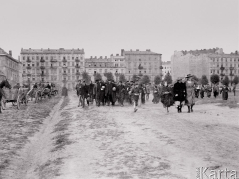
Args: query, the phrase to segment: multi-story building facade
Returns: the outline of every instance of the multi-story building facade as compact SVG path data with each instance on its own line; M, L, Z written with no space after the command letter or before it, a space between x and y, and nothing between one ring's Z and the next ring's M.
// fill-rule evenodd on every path
M157 53L153 52L152 53L150 49L148 49L145 51L139 51L138 49L135 51L129 50L131 51L125 51L123 48L121 51L121 56L124 56L125 58L126 70L126 78L127 80L131 80L132 76L135 75L148 75L150 78L151 82L153 82L155 77L155 76L159 75L162 76L162 54Z
M2 72L6 77L10 83L11 85L15 85L17 83L21 83L21 78L19 78L21 75L21 62L17 60L12 57L12 53L10 50L8 55L4 50L0 48L0 69Z
M175 51L173 56L171 58L172 77L174 81L175 79L176 81L177 77L182 77L190 73L201 79L202 75L206 75L209 80L212 74L218 74L222 78L226 75L230 78L232 79L235 75L239 76L239 56L238 52L233 53L229 54L225 54L223 53L223 49L215 48L214 49L189 51L181 51L179 52Z
M119 75L121 74L125 74L125 61L124 57L120 56L118 54L115 56L111 55L109 59L106 55L104 58L102 56L98 58L96 57L92 57L91 55L91 58L85 59L85 70L91 77L92 81L94 81L94 74L98 73L101 74L102 78L105 79L104 73L106 73L111 72L116 80L117 80Z
M164 78L166 74L170 74L171 76L171 61L165 61L167 62L162 62L162 70L163 78Z
M69 89L73 89L75 86L77 80L81 78L81 75L84 70L84 49L67 49L61 48L59 49L21 49L20 59L22 63L23 77L23 82L25 83L46 82L50 82L54 83L58 86L65 86Z

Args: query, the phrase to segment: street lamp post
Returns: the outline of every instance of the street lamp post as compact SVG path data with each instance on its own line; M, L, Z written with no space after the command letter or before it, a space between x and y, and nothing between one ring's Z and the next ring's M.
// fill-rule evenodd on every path
M231 83L232 86L232 77L235 75L231 72L234 70L234 67L230 67L230 71Z
M225 68L226 67L221 66L220 68L221 72L220 77L221 75L221 82L223 80L223 76L224 76L223 72Z

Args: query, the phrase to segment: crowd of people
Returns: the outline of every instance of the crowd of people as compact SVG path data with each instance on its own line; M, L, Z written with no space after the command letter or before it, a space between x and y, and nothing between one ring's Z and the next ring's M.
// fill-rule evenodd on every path
M193 107L195 104L195 98L199 98L199 96L204 99L204 92L210 99L212 92L215 99L221 92L223 100L227 100L228 96L228 93L230 90L228 86L218 87L220 86L216 84L212 86L208 85L198 85L196 81L192 77L194 76L189 74L187 76L182 78L178 78L176 83L168 85L166 81L158 85L153 86L152 87L150 83L146 84L142 84L138 82L128 81L124 83L120 80L117 84L114 80L108 80L104 82L103 80L98 80L94 83L87 84L85 80L79 80L76 86L76 93L79 98L79 102L78 106L85 107L86 102L88 106L95 101L96 106L114 106L117 101L120 106L124 106L124 102L134 106L134 111L135 113L138 109L139 104L145 104L145 102L149 100L149 94L152 93L153 95L153 99L152 101L155 105L161 102L168 112L168 108L173 105L177 106L178 113L182 112L182 107L186 105L188 109L188 113L193 112Z

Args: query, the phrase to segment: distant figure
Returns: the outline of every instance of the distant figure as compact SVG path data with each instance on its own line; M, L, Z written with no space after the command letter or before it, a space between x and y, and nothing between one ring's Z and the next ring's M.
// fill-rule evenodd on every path
M237 84L233 83L233 87L232 90L235 97L236 94L236 85Z
M67 95L68 97L68 89L64 86L62 89L62 96L66 97Z
M213 87L213 94L215 98L218 96L219 92L219 87L216 83Z
M223 85L222 89L220 93L222 93L222 98L223 100L227 100L228 98L228 92L231 90L227 87L229 86Z
M204 85L201 85L200 92L201 99L205 98L204 97L204 92L205 90Z

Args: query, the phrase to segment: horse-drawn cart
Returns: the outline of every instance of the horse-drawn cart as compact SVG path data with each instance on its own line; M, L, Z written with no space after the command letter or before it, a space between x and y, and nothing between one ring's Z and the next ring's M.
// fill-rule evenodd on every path
M17 109L20 109L21 105L22 104L23 104L27 105L28 101L27 92L28 94L28 88L14 88L16 89L12 88L14 89L4 89L4 91L5 95L4 100L5 105L6 103L11 102L14 104L16 103L17 107Z

